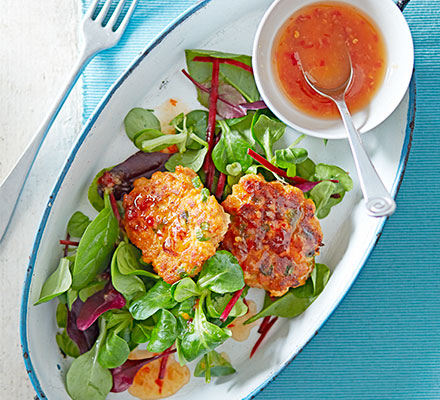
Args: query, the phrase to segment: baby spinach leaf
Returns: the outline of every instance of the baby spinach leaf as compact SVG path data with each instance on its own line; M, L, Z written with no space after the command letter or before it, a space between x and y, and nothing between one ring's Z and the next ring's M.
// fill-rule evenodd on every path
M103 290L107 283L107 281L92 281L92 282L87 285L87 286L80 290L79 289L78 295L82 302L86 302L89 297L102 290Z
M214 318L219 318L225 309L227 305L231 299L234 294L227 294L221 295L213 293L209 293L206 298L206 306L207 312L209 317ZM242 297L236 303L229 314L229 317L237 317L247 314L248 308L245 304Z
M197 81L201 83L205 83L211 81L212 71L212 63L193 61L196 56L230 59L239 61L249 66L253 65L251 56L207 50L185 50L187 64L190 75ZM260 95L256 86L253 74L250 72L236 66L221 63L219 69L219 80L227 82L235 88L250 102L259 101Z
M126 341L120 337L113 330L111 333L107 334L102 346L101 347L98 354L98 360L102 367L110 369L115 368L123 364L128 358L129 352L130 354L130 349Z
M208 117L209 113L204 110L194 110L185 115L182 113L175 117L170 123L176 130L176 132L185 132L190 135L192 133L196 135L200 139L205 142L206 138L206 134L208 121ZM186 145L187 149L196 150L200 149L203 145L197 141L191 138L189 138Z
M160 122L154 114L152 110L145 109L141 108L132 108L126 116L124 120L124 124L126 133L130 140L134 140L134 137L137 133L146 129L152 129L160 131L161 129Z
M89 218L81 212L79 211L78 211L73 214L68 223L67 230L68 234L72 237L80 238L83 234L87 227L90 223L91 222Z
M86 229L81 239L77 250L72 277L72 288L76 290L83 288L94 279L96 275L104 270L108 263L114 248L114 246L119 234L119 226L117 221L110 206L106 206L90 224Z
M297 175L304 179L311 180L314 178L316 165L315 164L310 158L307 158L306 160L301 163L296 165L296 171Z
M337 187L338 185L338 193L343 190L344 191L350 191L353 187L353 182L348 173L339 167L332 165L328 165L320 163L316 165L315 170L315 176L316 180L320 181L331 180L338 180Z
M67 317L68 313L67 306L64 304L60 302L57 307L56 312L56 316L57 326L60 328L66 328L67 324Z
M171 295L171 285L170 285L162 280L160 280L143 296L130 305L129 310L135 320L144 320L155 314L160 309L172 309L177 303Z
M323 290L328 281L330 274L329 268L323 264L316 264L314 269L311 275L304 285L299 287L290 289L286 294L273 301L271 300L270 296L266 295L263 309L258 313L249 319L245 321L245 325L251 323L261 318L271 315L286 318L292 318L298 316L308 308Z
M111 168L105 168L103 169L99 172L97 174L94 178L88 190L88 199L91 204L97 211L101 211L104 207L104 201L100 194L99 195L98 186L98 180L103 176L105 172L109 171L114 167L109 167Z
M156 279L161 279L158 275L144 269L140 261L141 253L136 247L128 243L120 242L119 249L116 256L116 260L119 272L123 275L141 275L149 278Z
M260 114L257 120L253 123L252 128L252 134L254 138L263 149L265 153L266 159L270 162L272 162L274 157L273 152L273 146L277 141L281 139L285 131L286 125L278 120L273 119L264 114Z
M194 318L194 314L195 312L194 308L196 300L196 297L191 297L183 301L176 306L170 310L175 317L177 321L177 325L178 337L185 331L188 324L190 320Z
M102 366L98 361L98 354L103 344L106 334L105 322L103 319L100 325L100 333L94 345L91 350L83 354L74 360L66 375L66 385L68 393L73 400L104 400L110 391L113 383L110 371Z
M35 304L35 305L43 303L49 301L54 298L67 291L70 287L72 283L72 279L69 267L69 262L66 258L62 258L59 263L58 267L49 277L43 285L40 294L39 300Z
M58 346L63 353L68 356L75 358L79 356L80 352L78 347L72 340L65 329L61 334L59 333L56 334L56 341Z
M275 163L279 168L283 168L287 169L293 165L299 164L305 161L308 157L308 153L306 149L300 148L294 148L290 147L286 149L276 150L275 153Z
M244 281L243 272L236 258L229 252L224 250L223 250L215 252L215 255L208 259L204 264L197 283L200 288L205 289L205 288L217 293L231 293L241 289L245 285Z
M176 145L182 153L186 148L186 143L188 136L186 133L172 134L165 134L157 130L151 129L147 129L136 134L134 138L134 144L141 150L148 153L157 152L166 148L172 145Z
M174 299L178 302L182 302L194 296L200 296L201 294L200 290L195 282L190 278L186 277L172 285L171 290Z
M208 149L204 147L198 150L187 150L183 153L176 153L172 155L165 165L166 169L171 172L174 172L177 165L185 167L190 168L196 172L200 170L204 162Z
M172 346L177 336L177 321L173 314L167 310L163 309L158 312L158 321L151 334L150 340L146 350L153 352L158 353L165 351L168 348Z
M331 198L332 194L335 193L337 186L335 183L328 181L323 181L316 185L310 192L310 198L314 201L316 208L315 213L317 217L321 219L326 217L329 213L331 208L332 207L342 201L342 196L338 198Z
M133 329L131 333L131 338L134 342L139 344L148 342L150 340L151 334L154 328L155 324L153 320L149 318L150 319L148 319L144 321L139 321L135 322Z
M183 333L180 341L178 341L181 354L185 360L189 362L213 350L227 340L231 335L231 331L227 329L223 329L207 321L206 317L203 312L201 305L196 308L194 318Z
M71 288L68 288L70 289L66 292L67 306L70 311L72 308L72 306L78 298L78 291L75 290Z
M228 174L227 166L238 162L244 172L252 165L253 160L247 153L249 148L255 149L255 142L250 131L253 115L249 114L238 122L231 125L225 120L217 121L222 130L222 134L219 141L213 150L212 155L213 162L218 170L223 173Z
M194 371L194 377L203 377L212 376L217 377L231 375L237 371L232 367L231 363L227 360L220 354L214 350L205 355L198 363ZM210 380L206 380L208 384Z
M137 294L141 293L145 293L145 286L142 280L138 276L132 275L125 275L121 274L119 270L118 255L121 250L127 246L126 242L121 242L113 255L111 265L111 271L112 283L116 290L122 294L126 299L127 301L131 301Z

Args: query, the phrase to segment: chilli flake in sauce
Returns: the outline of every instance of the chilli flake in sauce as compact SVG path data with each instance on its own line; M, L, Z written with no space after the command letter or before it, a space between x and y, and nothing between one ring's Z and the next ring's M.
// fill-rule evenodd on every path
M328 119L337 118L339 114L335 105L329 100L317 94L306 82L298 64L299 57L305 70L313 75L322 77L327 82L336 82L346 76L346 72L342 63L346 60L342 53L347 49L350 55L354 71L352 83L346 95L346 101L352 113L360 110L368 104L383 81L386 62L384 41L380 32L371 19L358 9L343 3L332 2L328 3L316 3L301 9L291 16L280 30L274 46L274 52L273 56L279 82L287 96L296 107L310 115ZM341 52L341 57L334 56Z

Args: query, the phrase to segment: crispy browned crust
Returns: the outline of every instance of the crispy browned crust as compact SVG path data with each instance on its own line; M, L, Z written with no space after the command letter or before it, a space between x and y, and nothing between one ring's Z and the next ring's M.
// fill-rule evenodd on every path
M123 204L125 211L124 226L129 238L142 252L144 261L152 264L157 273L167 282L171 284L186 276L194 276L199 273L204 262L214 254L228 227L229 217L214 197L203 198L202 194L203 184L196 188L192 180L198 176L193 170L178 166L175 172L156 172L150 179L142 178L135 181L133 191L124 197Z
M240 179L239 183L233 186L232 192L221 205L231 216L231 224L222 244L223 248L231 252L238 260L244 272L246 284L252 287L258 287L269 291L272 296L280 296L287 292L289 288L303 285L306 281L314 267L314 256L318 254L323 237L319 222L314 214L315 208L313 201L305 198L301 190L292 186L278 182L266 182L261 175L246 175Z

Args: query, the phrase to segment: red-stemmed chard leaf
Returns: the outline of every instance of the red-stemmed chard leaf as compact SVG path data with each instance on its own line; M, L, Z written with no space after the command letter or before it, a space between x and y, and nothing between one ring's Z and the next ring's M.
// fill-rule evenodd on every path
M213 63L217 59L219 63L232 65L243 69L253 74L253 70L252 67L242 62L233 59L223 58L208 57L201 56L198 56L194 57L193 61L200 62L206 62Z
M230 85L223 82L219 83L219 92L217 106L217 113L223 118L227 119L234 118L239 118L247 115L247 111L246 106L242 106L248 104L253 104L251 103L243 103L245 99L240 92ZM209 95L211 92L209 87L202 84L198 82L191 77L188 72L183 69L182 72L200 91Z
M66 329L68 335L72 340L78 347L81 355L82 354L90 350L98 337L99 331L98 323L96 322L94 323L85 330L79 330L77 326L77 319L79 315L84 303L78 298L72 305L71 310L68 310L67 322Z
M314 187L322 181L317 181L315 182L307 180L298 176L293 177L289 177L285 171L277 167L272 164L262 156L251 149L248 149L248 154L255 160L272 172L282 177L294 186L300 189L304 192L310 191ZM338 180L330 180L331 182L338 183Z
M239 299L244 290L245 287L243 287L243 288L235 292L234 294L226 306L223 312L220 317L220 321L225 322L236 303Z
M104 289L88 298L82 307L76 322L79 330L83 331L89 328L98 318L101 315L105 312L112 309L119 309L125 306L126 302L125 298L114 288L110 282L104 287Z
M112 191L116 200L121 200L124 194L128 193L132 190L134 181L139 178L143 177L150 178L153 173L166 170L165 165L171 155L159 152L147 153L140 151L131 156L123 162L117 165L110 170L104 173L98 180L98 193L102 196L105 191L109 189Z
M65 240L61 240L58 242L62 245L67 246L78 246L79 244L79 242L75 241L71 241L67 239ZM65 258L67 255L66 253Z
M255 110L266 109L267 107L267 106L263 100L259 100L259 101L247 103L241 103L240 102L239 107L243 108L247 110Z
M167 349L162 353L146 359L136 360L127 360L125 363L118 367L110 370L112 374L113 378L113 386L111 392L117 393L122 392L128 389L132 384L135 376L138 371L145 365L154 361L162 358L167 357L171 354L176 352L176 349Z
M209 106L209 110L207 132L208 151L205 160L204 166L204 170L206 174L206 186L211 191L215 172L215 168L214 164L212 160L212 151L214 147L214 141L216 121L217 109L218 92L219 78L219 63L218 59L214 59L212 68L211 89Z
M255 344L252 349L250 355L250 359L253 356L267 334L276 321L277 321L278 317L274 317L269 321L265 323L264 319L263 321L258 332L260 333L260 336ZM264 326L263 328L263 324L265 324Z
M226 183L226 174L222 173L220 173L220 174L217 185L216 193L215 195L217 199L218 200L220 201L223 195L224 188Z

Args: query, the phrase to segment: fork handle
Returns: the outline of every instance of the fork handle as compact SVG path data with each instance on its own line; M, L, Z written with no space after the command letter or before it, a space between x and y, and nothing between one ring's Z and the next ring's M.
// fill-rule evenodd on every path
M40 148L48 132L65 101L79 77L81 73L90 60L91 55L83 49L78 58L64 87L53 104L49 112L23 153L13 168L0 186L0 202L1 206L0 221L0 243L3 238L5 232L8 226L24 184L27 178Z
M354 125L347 106L344 98L334 100L338 108L347 131L349 142L353 155L360 183L361 188L369 215L376 217L390 216L395 211L396 205L394 200L385 187L373 165L363 145L360 135Z

